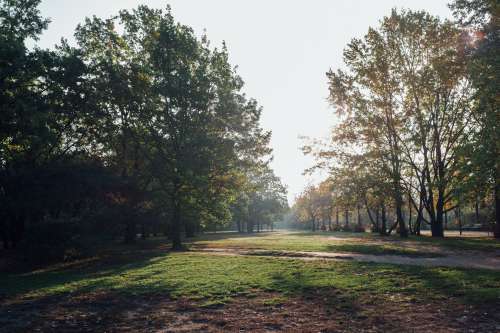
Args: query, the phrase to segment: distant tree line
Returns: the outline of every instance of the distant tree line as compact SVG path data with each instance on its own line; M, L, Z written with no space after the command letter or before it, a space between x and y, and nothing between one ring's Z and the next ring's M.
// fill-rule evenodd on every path
M379 27L370 29L364 37L352 39L344 51L345 70L328 71L330 100L339 119L329 143L312 142L303 146L304 153L314 155L317 163L310 171L321 168L329 171L329 177L321 186L306 189L296 202L294 210L300 219L314 223L318 216L327 211L330 217L344 211L348 222L349 211L356 211L359 220L361 209L365 210L375 230L383 234L397 230L402 237L412 234L419 234L423 225L429 226L434 237L444 237L444 227L452 215L461 222L466 207L473 207L478 218L480 205L486 213L486 222L496 237L500 237L500 118L499 95L500 51L499 28L500 6L496 0L456 0L450 6L457 18L456 22L442 20L423 11L395 10L382 20ZM394 211L395 221L388 225L388 210Z
M182 248L182 236L235 224L239 230L251 232L261 223L270 224L287 209L284 187L269 167L272 152L269 146L270 134L260 127L261 109L255 100L247 98L242 91L243 82L229 63L227 47L211 48L207 37L197 38L192 29L175 21L169 8L161 10L141 6L133 10L123 10L110 19L88 18L75 29L75 47L64 40L53 50L26 46L36 41L50 22L41 17L38 8L40 0L0 0L0 231L3 247L33 247L32 255L59 255L75 245L97 239L122 239L132 243L138 235L165 234L170 238L174 249ZM63 248L62 252L53 249L59 246Z

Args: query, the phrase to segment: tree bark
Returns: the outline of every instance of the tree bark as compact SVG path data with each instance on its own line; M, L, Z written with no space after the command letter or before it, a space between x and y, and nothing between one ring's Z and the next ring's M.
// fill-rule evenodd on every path
M147 235L148 237L146 230L146 223L143 221L142 220L141 227L141 237L143 240L147 239Z
M181 218L180 205L177 199L175 197L173 200L173 211L171 224L172 250L177 251L182 250L181 229Z
M446 209L444 211L444 230L448 230L448 213Z
M130 243L134 243L136 239L136 233L137 235L136 228L136 222L132 216L128 216L127 219L126 223L125 236L125 243L130 244Z
M478 195L476 195L475 202L475 223L478 224L480 223L479 210L479 200Z
M195 235L195 229L192 223L190 223L187 221L185 221L189 223L184 223L186 237L189 238L193 238Z
M382 204L381 207L381 226L379 232L382 235L386 235L387 233L387 224L386 209L385 204Z
M362 227L360 226L362 226L362 222L361 218L360 207L358 203L357 208L357 222L358 226Z
M336 226L339 227L339 210L337 206L336 211Z
M440 237L440 238L444 237L443 218L444 210L443 193L438 193L438 197L436 205L436 217L434 223L431 224L431 229L432 237ZM440 192L442 191L437 191Z
M497 178L494 190L495 211L495 219L494 236L496 239L500 238L500 183Z

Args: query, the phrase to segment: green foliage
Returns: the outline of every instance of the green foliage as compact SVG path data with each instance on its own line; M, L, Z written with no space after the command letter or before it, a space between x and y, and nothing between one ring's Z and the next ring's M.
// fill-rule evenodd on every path
M229 62L227 47L211 49L207 37L197 38L191 28L175 21L169 8L161 10L140 6L133 10L123 10L109 19L88 18L75 29L76 47L70 47L64 39L55 51L26 48L26 39L36 40L49 23L41 17L37 7L40 1L19 1L1 0L0 5L0 44L0 106L2 110L0 128L0 173L1 227L4 247L15 246L24 236L24 231L50 220L61 222L69 220L82 224L81 229L99 233L89 218L102 223L100 232L112 235L121 230L126 242L134 242L139 225L144 239L154 228L172 236L174 248L181 248L181 233L191 234L215 226L227 226L232 218L232 206L245 184L240 179L258 171L279 190L280 197L270 199L272 190L245 186L245 195L255 197L268 193L262 199L266 213L254 217L272 223L282 209L284 189L267 165L271 152L269 147L270 133L259 127L261 109L255 100L249 99L242 92L243 82Z
M500 57L500 37L499 33L500 23L500 6L496 0L456 0L450 6L460 23L469 31L464 37L468 42L467 54L468 70L475 92L471 102L473 110L472 126L475 128L461 152L460 171L464 176L464 181L458 185L460 192L459 201L474 200L480 197L484 199L493 198L493 204L495 208L495 217L490 219L496 222L495 231L495 236L500 238L500 130L499 126L500 114L500 108L498 96Z

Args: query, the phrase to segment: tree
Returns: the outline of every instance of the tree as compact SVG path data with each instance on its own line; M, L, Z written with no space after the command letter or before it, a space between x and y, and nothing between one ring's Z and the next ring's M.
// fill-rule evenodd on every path
M190 236L199 224L226 223L230 220L230 203L234 198L238 185L239 173L257 160L271 151L267 146L270 134L260 129L259 121L261 110L254 100L247 100L241 92L243 82L228 62L228 54L226 48L210 50L206 37L198 40L191 29L175 22L169 8L164 11L141 6L134 11L121 11L117 17L108 20L90 19L77 30L81 48L89 55L89 63L96 64L92 73L105 73L95 76L96 89L104 96L97 96L101 108L110 120L104 120L110 134L105 138L116 164L126 166L122 173L125 179L134 179L137 184L136 162L145 160L137 182L157 196L169 219L169 231L175 249L181 249L181 234L184 228ZM117 25L123 27L123 33L116 32Z
M4 247L15 246L22 239L27 223L36 224L42 221L49 215L58 215L63 206L60 197L51 189L64 184L56 183L67 176L67 170L60 169L63 164L70 168L72 159L79 159L84 165L86 159L83 155L81 116L77 111L83 103L79 87L81 83L80 77L84 67L75 54L64 45L56 51L41 50L37 48L31 50L26 47L26 40L36 40L47 26L49 21L41 17L37 7L40 1L33 0L0 1L0 107L2 111L0 115L0 189L3 241ZM45 181L53 176L53 187L45 185ZM59 178L53 175L54 170L63 172ZM75 197L70 195L64 199Z
M302 223L310 223L313 232L317 230L319 221L318 220L320 216L322 208L321 203L321 198L318 191L316 187L310 185L304 189L304 191L296 198L293 210L295 211L298 218Z
M451 5L454 15L462 26L467 29L469 33L467 37L470 41L469 45L470 49L467 56L468 71L474 87L472 119L475 130L471 136L469 144L464 149L462 168L463 174L468 176L464 185L467 189L478 190L484 194L491 192L494 200L495 216L495 225L494 234L496 238L500 238L500 152L500 130L498 125L500 121L499 102L498 97L500 56L499 26L500 22L500 7L497 1L491 0L455 0Z
M36 39L49 22L39 15L37 0L2 0L0 4L0 88L1 121L0 126L0 191L3 246L15 246L23 237L25 227L33 231L36 223L53 229L54 220L59 225L77 224L81 230L71 229L76 236L81 236L84 229L98 235L112 228L118 230L127 243L135 240L140 225L142 237L146 238L154 223L156 233L160 223L173 242L173 249L180 249L183 234L188 237L199 231L218 225L230 225L235 201L242 203L242 216L249 215L248 208L252 202L259 207L259 223L270 225L286 209L285 188L268 167L272 151L269 146L271 133L262 129L260 123L261 107L242 93L243 82L229 62L227 47L211 48L206 36L197 39L190 27L176 23L169 9L157 10L142 6L130 11L125 10L110 19L90 18L76 28L77 47L70 47L64 39L54 51L26 48L25 40ZM259 174L256 182L249 176Z
M469 129L470 107L468 100L471 91L465 70L461 33L451 22L444 22L424 12L400 11L393 10L391 16L383 19L379 29L371 29L363 39L353 39L344 52L344 58L348 71L329 72L330 100L343 120L337 128L334 140L347 147L351 151L361 150L361 154L369 155L378 161L375 165L381 168L375 173L391 181L391 193L396 210L397 225L401 236L407 236L407 230L403 216L403 196L405 192L410 194L416 191L430 217L430 222L433 236L442 237L444 208L455 192L452 179L457 176L458 154L466 139ZM406 174L413 174L418 178L418 189L408 189L412 183Z

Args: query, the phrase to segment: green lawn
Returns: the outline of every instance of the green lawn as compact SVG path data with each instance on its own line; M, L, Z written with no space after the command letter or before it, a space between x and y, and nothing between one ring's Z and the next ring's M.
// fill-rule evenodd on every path
M273 258L222 256L182 252L180 253L146 254L141 257L134 256L129 263L114 263L90 265L86 268L63 269L19 274L1 275L0 280L0 294L9 297L17 296L38 298L69 293L84 293L94 291L111 291L129 294L151 293L164 295L173 298L186 297L198 300L205 305L225 302L235 296L242 295L250 296L257 291L277 291L285 297L292 295L296 296L310 291L324 288L337 290L339 299L352 299L362 295L380 296L396 293L417 299L446 298L452 296L467 302L496 302L500 296L500 273L492 271L458 269L452 268L429 268L343 261L307 261Z
M349 332L375 326L378 331L399 331L392 316L397 311L406 323L405 329L410 330L414 328L413 320L425 313L431 316L440 315L439 329L477 328L476 318L481 317L481 330L490 332L496 325L500 299L500 271L488 270L414 266L359 262L355 261L294 258L275 256L241 256L197 251L169 252L169 244L164 238L153 238L133 245L113 244L97 249L97 256L76 262L56 265L22 273L0 273L0 332L25 332L39 329L43 332L78 330L81 326L96 331L117 331L124 330L151 331L153 325L158 328L175 326L184 331L218 331L222 328L230 330L246 327L264 330L280 328L307 327L332 327ZM229 233L203 236L189 241L186 247L196 249L203 247L236 247L245 249L319 251L346 251L384 254L413 253L424 254L423 249L412 245L426 246L426 241L409 240L401 242L394 238L385 238L382 242L376 235L364 234L261 233L257 235L245 236ZM266 319L258 324L249 317L240 315L246 311ZM465 318L466 324L456 322ZM455 247L461 240L453 240ZM421 328L425 331L426 321Z
M473 251L491 251L500 250L500 242L498 239L481 237L447 237L442 239L438 238L434 238L427 236L413 236L409 238L409 241L417 242L425 244L434 245L448 249L452 250Z
M273 232L256 234L250 236L231 233L209 234L188 242L190 247L230 248L299 251L346 252L381 255L401 255L417 257L437 257L442 255L441 250L462 250L489 251L500 250L500 242L494 239L476 238L454 238L436 239L424 236L402 239L395 235L383 237L376 234L364 233L320 232L315 233L309 232Z

